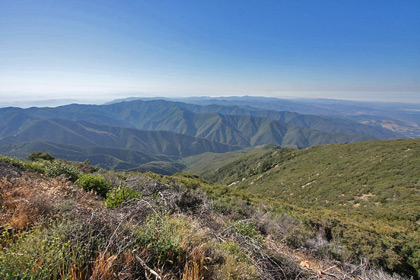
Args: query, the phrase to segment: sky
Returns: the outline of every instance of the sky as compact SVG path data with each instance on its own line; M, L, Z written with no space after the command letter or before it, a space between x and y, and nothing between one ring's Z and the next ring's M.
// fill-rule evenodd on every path
M60 99L95 103L132 96L144 97L161 96L168 97L252 95L284 98L323 98L361 100L420 102L420 0L319 1L307 0L274 1L164 0L99 0L80 1L34 0L0 0L0 103Z

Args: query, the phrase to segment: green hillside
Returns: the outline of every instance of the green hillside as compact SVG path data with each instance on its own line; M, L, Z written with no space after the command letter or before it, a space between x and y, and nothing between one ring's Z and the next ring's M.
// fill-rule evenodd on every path
M318 206L354 208L357 203L362 207L374 206L378 207L394 205L407 206L400 203L408 203L409 199L415 204L420 197L419 190L420 184L420 139L399 140L367 142L351 144L325 145L302 150L286 149L269 150L263 154L248 155L218 169L211 177L221 182L230 183L240 181L236 187L246 189L255 193L263 193L270 192L270 196L274 196L295 203L300 203L310 206ZM232 170L236 171L234 177L228 177Z
M85 163L31 157L33 161L26 161L0 156L0 198L2 214L0 218L0 279L118 279L155 279L320 279L362 279L403 280L407 276L415 276L415 272L407 270L399 271L401 275L386 272L383 268L365 261L360 266L357 259L333 260L334 255L325 251L325 243L334 247L332 242L327 241L321 246L313 243L318 230L293 215L273 207L268 202L251 195L208 183L193 175L181 174L174 176L164 176L151 173L121 172L99 170Z
M253 193L270 200L274 203L292 205L299 216L307 218L313 225L320 224L331 231L332 238L340 241L355 254L365 255L387 267L405 269L409 266L418 267L420 251L420 139L410 139L321 146L301 150L289 149L274 149L261 153L246 155L203 175L207 180L228 184L234 189Z
M97 125L85 122L78 122L62 120L33 120L31 124L16 128L13 136L3 137L1 142L11 145L3 147L3 151L12 151L16 152L16 144L36 141L41 142L50 142L75 146L90 147L94 146L115 148L128 149L154 156L164 155L179 158L202 153L207 151L220 152L232 151L239 148L186 135L165 131L144 131L122 127L117 127L101 125Z

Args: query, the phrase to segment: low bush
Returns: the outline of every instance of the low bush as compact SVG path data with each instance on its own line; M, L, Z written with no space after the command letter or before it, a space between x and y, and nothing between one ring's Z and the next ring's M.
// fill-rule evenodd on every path
M28 171L35 172L43 174L45 174L46 170L45 164L41 162L35 161L26 161L24 162L23 163L23 168Z
M107 208L112 209L119 207L123 202L132 199L137 198L141 198L141 194L137 191L135 191L131 188L124 185L120 185L119 187L110 191L106 194L105 205Z
M86 191L94 191L103 197L105 197L108 192L111 188L111 184L107 182L103 176L87 173L89 174L84 174L79 177L77 181L77 185L78 184Z
M21 168L23 167L23 163L19 159L13 158L2 156L0 154L0 162L1 162L12 165L16 167Z
M54 157L49 154L51 153L45 152L33 152L27 156L28 159L32 161L45 160L49 161L53 161L55 159Z
M159 263L164 264L168 262L168 264L176 261L180 262L185 256L186 252L183 252L181 247L182 243L180 232L177 230L177 226L175 220L173 220L168 216L160 216L157 214L148 217L146 225L140 228L137 239L137 243L143 247L147 248L147 251L152 263Z
M250 239L250 240L255 242L259 245L261 245L263 241L261 236L257 230L255 224L249 222L243 221L241 221L241 220L231 225L232 232L244 238Z
M81 174L79 170L75 165L58 160L55 160L50 163L45 164L45 174L49 177L57 177L61 175L63 175L68 179L73 182L77 181Z

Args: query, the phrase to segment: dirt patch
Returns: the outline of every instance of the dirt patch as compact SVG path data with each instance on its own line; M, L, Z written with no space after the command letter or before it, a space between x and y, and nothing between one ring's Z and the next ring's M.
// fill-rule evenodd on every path
M369 201L370 198L376 196L370 193L367 194L363 194L362 196L358 197L357 198L364 201Z

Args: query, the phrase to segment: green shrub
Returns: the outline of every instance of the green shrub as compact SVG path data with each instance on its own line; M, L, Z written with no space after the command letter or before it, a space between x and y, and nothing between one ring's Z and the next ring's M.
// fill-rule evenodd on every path
M263 241L262 238L256 228L255 224L242 221L238 221L231 226L233 232L242 235L240 236L246 237L252 240L258 244L259 245L261 245Z
M24 164L19 159L13 158L2 156L0 154L0 162L2 162L13 165L14 166L20 168L24 167L23 166L22 164Z
M45 160L49 161L53 161L55 159L54 157L49 154L51 153L45 152L33 152L27 156L28 159L32 161Z
M45 174L46 170L46 169L45 165L41 162L37 162L25 161L27 162L23 162L23 166L25 170L33 172L42 173L40 174Z
M140 228L137 239L137 244L138 244L147 249L147 251L152 263L159 263L164 264L167 262L181 262L185 257L185 253L182 249L182 234L181 229L177 226L177 221L168 216L160 216L156 214L148 217L146 225Z
M105 197L111 187L110 183L107 182L104 177L103 177L99 175L89 174L90 173L81 175L77 182L85 191L90 191L92 190L104 197Z
M74 182L79 178L81 173L77 167L75 165L58 160L54 160L54 161L45 165L45 174L49 177L57 177L61 175L63 175L68 179L73 182Z
M141 197L141 195L138 191L134 191L133 189L128 187L124 185L119 185L121 186L117 188L112 190L106 194L105 205L107 208L112 209L119 207L123 202L132 199Z

